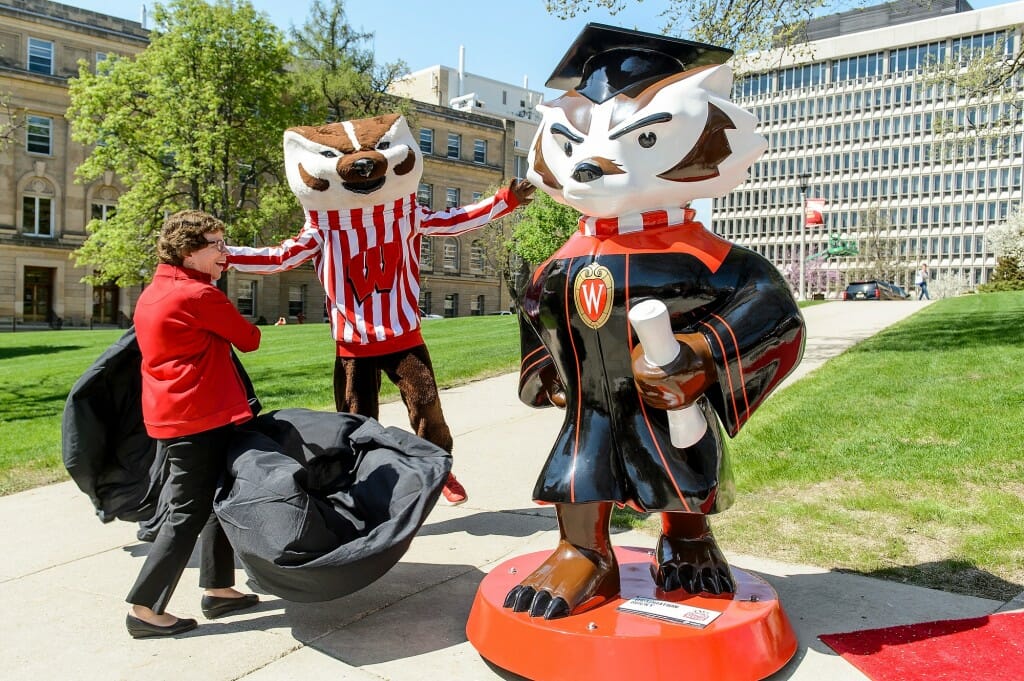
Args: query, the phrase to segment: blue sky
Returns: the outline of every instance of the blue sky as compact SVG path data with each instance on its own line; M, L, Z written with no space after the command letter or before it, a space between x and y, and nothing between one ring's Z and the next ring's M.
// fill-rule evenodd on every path
M375 34L374 47L378 61L387 62L403 59L413 71L437 64L457 67L460 44L466 49L466 70L470 73L520 85L527 76L530 88L544 92L547 98L558 94L543 85L565 51L586 23L594 21L659 33L662 22L658 15L666 5L664 0L629 1L627 9L614 16L599 7L568 20L559 19L546 12L544 0L445 0L435 3L422 0L346 0L346 10L350 25ZM306 20L308 4L305 0L252 0L256 9L266 13L275 24L286 30L292 25L301 26ZM65 4L138 21L143 3L138 0L65 0ZM1004 3L1008 0L972 0L975 9Z

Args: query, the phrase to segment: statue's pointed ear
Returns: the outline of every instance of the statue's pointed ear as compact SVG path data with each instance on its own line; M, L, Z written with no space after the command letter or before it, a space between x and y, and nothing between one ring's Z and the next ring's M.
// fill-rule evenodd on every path
M732 93L733 75L730 67L723 64L712 68L706 69L695 76L691 84L695 81L702 88L724 98L730 98Z

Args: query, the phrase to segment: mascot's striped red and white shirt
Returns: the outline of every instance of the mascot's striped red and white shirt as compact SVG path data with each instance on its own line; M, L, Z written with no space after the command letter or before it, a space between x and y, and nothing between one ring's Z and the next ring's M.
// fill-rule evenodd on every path
M400 351L422 344L418 303L419 292L420 244L423 236L454 236L476 229L511 212L519 202L506 187L491 197L471 205L434 212L416 203L414 194L390 203L363 209L319 211L307 210L305 224L299 234L277 246L260 248L233 246L229 248L228 263L242 273L269 274L289 270L311 259L327 294L330 323L340 357L376 356Z

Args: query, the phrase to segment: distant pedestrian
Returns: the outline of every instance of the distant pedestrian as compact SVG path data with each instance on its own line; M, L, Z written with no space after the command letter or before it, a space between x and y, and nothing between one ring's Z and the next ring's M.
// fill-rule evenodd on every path
M930 300L928 289L929 271L926 263L921 263L920 267L917 271L915 277L915 284L918 288L919 293L918 300L926 299Z

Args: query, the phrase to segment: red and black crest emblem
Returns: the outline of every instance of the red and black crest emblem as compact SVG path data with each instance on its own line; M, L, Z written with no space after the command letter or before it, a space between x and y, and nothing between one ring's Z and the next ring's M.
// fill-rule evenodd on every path
M604 325L610 315L613 303L614 281L610 271L604 266L595 263L585 267L577 274L574 284L574 300L577 311L583 321L587 326L596 329Z

